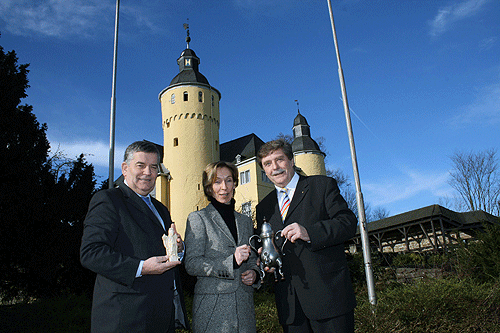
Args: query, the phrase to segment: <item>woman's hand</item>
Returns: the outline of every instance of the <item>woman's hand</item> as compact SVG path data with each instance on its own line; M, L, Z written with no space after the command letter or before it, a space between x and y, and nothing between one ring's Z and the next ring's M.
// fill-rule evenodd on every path
M251 269L246 271L241 274L241 277L243 284L250 286L255 282L257 274L255 270Z
M242 245L238 247L237 247L234 254L234 257L239 267L244 261L245 261L249 258L251 249L249 245Z

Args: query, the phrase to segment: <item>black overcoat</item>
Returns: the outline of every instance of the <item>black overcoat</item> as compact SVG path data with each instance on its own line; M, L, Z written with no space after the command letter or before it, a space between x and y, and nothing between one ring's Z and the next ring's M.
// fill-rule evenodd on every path
M183 298L179 277L178 267L171 269L160 275L147 275L135 278L140 261L154 256L163 256L166 251L161 238L165 232L160 222L142 199L123 182L119 182L117 188L99 191L92 197L85 221L80 254L83 266L97 273L94 290L92 309L91 332L166 332L171 324L173 309L173 300L174 278L180 295ZM162 218L167 229L171 223L171 218L168 209L153 197L152 202ZM181 299L182 308L185 302Z
M300 177L284 223L280 215L276 190L270 193L256 206L256 214L259 234L264 216L275 232L295 222L305 227L310 237L310 243L300 240L294 243L287 242L284 247L283 266L284 280L275 284L275 296L279 319L282 325L291 325L295 317L295 296L299 301L305 314L310 320L319 320L343 315L355 308L356 303L344 249L344 243L355 235L357 224L357 219L341 195L336 182L333 178L322 176L315 176L305 177Z

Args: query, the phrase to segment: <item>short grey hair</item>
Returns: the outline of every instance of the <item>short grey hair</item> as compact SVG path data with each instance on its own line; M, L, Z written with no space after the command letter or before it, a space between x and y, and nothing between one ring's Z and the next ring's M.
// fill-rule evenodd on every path
M155 144L151 142L144 140L140 141L138 141L134 142L127 147L124 154L124 158L123 161L128 165L129 165L133 158L133 154L137 152L151 153L155 153L157 155L158 165L160 162L161 156Z

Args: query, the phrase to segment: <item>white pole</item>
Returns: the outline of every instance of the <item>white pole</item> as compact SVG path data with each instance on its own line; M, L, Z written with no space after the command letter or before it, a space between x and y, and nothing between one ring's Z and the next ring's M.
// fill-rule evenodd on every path
M117 58L118 35L119 15L119 5L120 1L118 0L116 2L115 26L114 45L113 67L112 90L111 104L110 119L110 137L109 160L109 172L108 187L113 189L114 179L114 159L115 137L115 121L116 99L115 95L116 91L116 80Z
M339 78L342 92L342 96L345 113L350 145L351 154L356 190L357 203L360 231L363 250L363 254L367 284L369 300L372 305L376 305L376 299L371 261L371 257L368 234L366 228L366 220L363 197L361 190L358 168L350 115L345 84L338 45L331 3L331 0L327 0L328 4L333 35L337 59Z

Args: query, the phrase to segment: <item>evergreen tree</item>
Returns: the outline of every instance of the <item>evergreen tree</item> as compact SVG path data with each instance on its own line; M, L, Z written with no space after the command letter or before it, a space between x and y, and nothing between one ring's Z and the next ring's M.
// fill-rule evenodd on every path
M51 295L67 288L80 290L88 287L89 273L80 266L79 259L79 248L86 210L95 186L95 179L93 165L87 163L82 154L76 161L70 161L71 168L61 174L52 169L54 159L48 159L50 146L46 136L47 125L39 123L30 105L20 105L22 98L27 97L26 90L28 86L28 64L18 65L15 51L6 52L0 47L0 114L2 118L0 125L0 174L3 178L0 182L0 269L1 293L5 296L27 295L32 296Z

